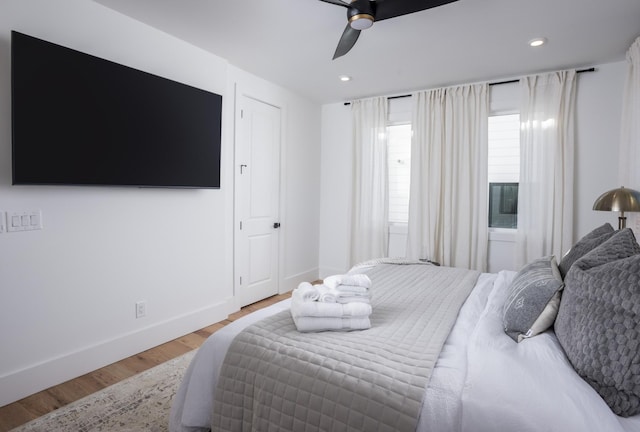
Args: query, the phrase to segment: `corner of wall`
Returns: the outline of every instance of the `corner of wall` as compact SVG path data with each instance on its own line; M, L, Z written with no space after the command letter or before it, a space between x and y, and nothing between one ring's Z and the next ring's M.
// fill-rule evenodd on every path
M281 287L280 288L280 294L285 293L297 288L300 283L305 282L313 282L319 278L319 272L318 268L314 268L307 271L291 276L285 278Z

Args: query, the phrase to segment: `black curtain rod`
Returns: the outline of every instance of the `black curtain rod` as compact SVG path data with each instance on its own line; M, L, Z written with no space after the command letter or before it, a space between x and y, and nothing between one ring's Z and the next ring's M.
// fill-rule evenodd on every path
M512 79L514 80L509 80L489 83L488 85L491 86L507 84L516 83L520 81L519 79ZM403 98L407 97L411 97L411 94L407 94L403 95L391 96L387 98L388 100L393 99ZM577 70L576 73L592 72L596 71L594 67L593 67L585 69ZM344 105L347 106L351 104L351 102L344 102Z

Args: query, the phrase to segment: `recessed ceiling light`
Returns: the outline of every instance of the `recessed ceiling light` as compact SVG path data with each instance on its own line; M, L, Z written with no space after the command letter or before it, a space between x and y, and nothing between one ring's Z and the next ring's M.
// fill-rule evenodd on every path
M529 41L529 45L532 47L538 47L544 45L547 41L547 39L543 37L539 37L541 38L535 38Z
M351 77L347 75L340 75L339 78L342 82L347 82L351 80Z

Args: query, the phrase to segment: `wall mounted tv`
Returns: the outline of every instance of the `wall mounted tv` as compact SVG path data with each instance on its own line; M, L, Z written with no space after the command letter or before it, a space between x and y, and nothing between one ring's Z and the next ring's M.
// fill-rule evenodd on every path
M12 179L13 185L95 185L194 188L220 188L221 124L222 96L99 58L14 31L12 35Z

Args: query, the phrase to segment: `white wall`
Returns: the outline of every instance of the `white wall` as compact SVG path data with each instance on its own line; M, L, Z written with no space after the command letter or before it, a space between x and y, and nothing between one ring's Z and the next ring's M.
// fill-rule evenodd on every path
M319 107L280 88L241 73L220 58L91 1L83 0L4 0L0 5L0 211L42 210L44 230L0 235L0 406L220 320L234 310L233 291L233 88L239 82L247 86L255 81L286 101L288 117L284 130L285 149L283 183L283 207L289 228L283 239L281 290L303 275L317 276L319 187ZM10 30L15 30L168 78L223 95L223 136L221 189L217 190L184 190L95 187L67 187L11 186ZM147 302L147 317L136 320L134 304L141 299Z
M321 150L321 156L320 163L321 169L320 222L320 254L319 259L320 277L324 278L329 275L342 273L350 268L350 227L353 161L351 138L351 131L352 123L350 106L346 106L342 103L322 105Z
M602 193L620 186L618 178L619 155L622 102L626 72L626 62L622 61L596 66L596 72L580 74L578 80L576 118L577 124L575 162L575 177L576 193L574 197L574 240L577 240L597 226L607 222L617 229L617 212L592 211L593 203ZM627 185L638 190L640 185Z
M321 147L320 142L321 128L320 124L321 112L320 105L310 103L290 93L287 93L287 124L285 130L286 136L284 146L286 158L283 162L283 196L284 202L282 228L284 234L283 251L284 255L283 264L284 277L280 289L281 293L296 288L301 281L312 281L318 278L319 249L320 237L319 233L320 219L320 178L321 166L320 162Z
M576 147L574 240L578 239L595 227L605 222L610 222L615 226L617 215L605 212L596 212L591 210L594 201L604 191L617 187L617 175L620 120L625 69L624 61L596 66L596 72L579 74L576 113ZM349 268L348 250L349 246L349 220L345 215L349 208L351 175L351 131L350 108L340 103L322 106L322 167L321 203L320 250L320 276L342 272ZM495 233L490 236L488 270L494 272L504 269L516 270L514 261L513 242L510 236L504 233ZM492 110L496 112L510 112L517 105L518 91L517 85L492 86ZM394 231L390 239L395 252L401 249L403 233ZM325 169L334 166L338 169Z

